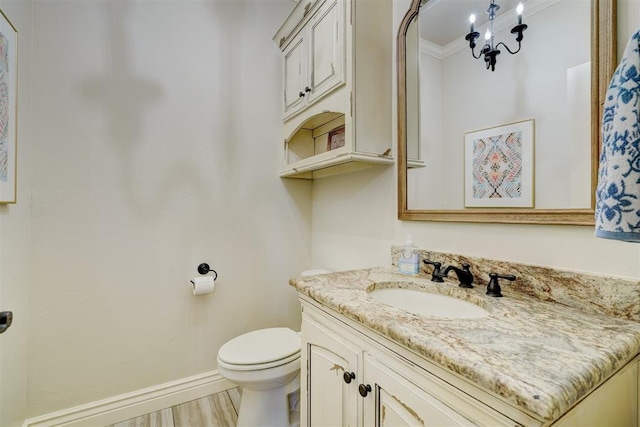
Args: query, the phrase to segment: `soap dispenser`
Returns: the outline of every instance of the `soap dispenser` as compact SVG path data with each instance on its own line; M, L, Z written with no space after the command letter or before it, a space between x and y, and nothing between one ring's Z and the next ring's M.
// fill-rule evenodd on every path
M398 263L399 273L409 275L418 275L420 266L418 252L416 247L412 239L412 237L409 233L402 249L399 258Z

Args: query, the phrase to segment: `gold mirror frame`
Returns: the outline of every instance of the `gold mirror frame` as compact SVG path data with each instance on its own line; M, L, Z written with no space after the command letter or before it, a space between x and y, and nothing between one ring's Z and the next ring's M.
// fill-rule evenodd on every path
M595 225L595 190L597 183L598 164L601 141L600 125L605 94L617 63L616 42L616 0L592 0L591 25L591 87L591 178L592 186L591 209L504 209L442 210L408 210L407 205L407 142L406 123L407 119L406 96L406 34L411 22L418 17L420 5L424 0L413 0L410 8L404 17L400 25L397 38L397 65L398 87L397 107L398 121L398 219L405 220L460 222L585 225Z

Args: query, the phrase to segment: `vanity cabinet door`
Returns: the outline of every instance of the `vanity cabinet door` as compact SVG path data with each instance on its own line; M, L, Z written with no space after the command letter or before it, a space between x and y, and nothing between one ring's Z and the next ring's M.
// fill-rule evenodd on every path
M309 63L309 86L311 90L308 95L308 103L313 102L344 82L344 0L327 0L323 6L315 13L309 23L309 44L310 48Z
M358 423L358 388L360 373L358 368L361 351L336 334L311 320L303 318L303 335L302 339L303 349L303 366L307 367L306 376L302 377L301 387L303 394L301 409L302 419L300 424L310 426L349 426L356 427ZM345 379L345 373L349 378L348 383Z
M371 393L364 398L364 426L384 426L415 426L435 425L440 426L473 426L474 424L407 379L386 365L365 352L364 361L364 373L365 383L371 387Z

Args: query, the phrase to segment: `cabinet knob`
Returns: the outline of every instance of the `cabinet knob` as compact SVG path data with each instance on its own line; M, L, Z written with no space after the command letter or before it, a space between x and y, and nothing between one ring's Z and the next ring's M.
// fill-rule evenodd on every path
M348 384L354 379L356 378L355 373L351 372L344 372L343 377L344 381Z
M305 92L311 92L311 88L307 86L305 88Z
M301 98L305 96L305 93L301 91L299 93L299 97Z
M359 392L362 397L366 397L371 390L372 390L370 385L360 384L359 387Z

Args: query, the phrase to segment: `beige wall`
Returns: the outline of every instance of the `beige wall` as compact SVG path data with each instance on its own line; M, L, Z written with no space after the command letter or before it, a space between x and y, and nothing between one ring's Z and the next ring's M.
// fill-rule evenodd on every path
M56 1L35 1L33 49L33 244L28 389L29 417L213 370L218 348L232 337L256 328L281 325L299 329L299 305L288 280L310 266L310 183L278 178L281 92L280 53L271 38L293 5L288 1ZM193 297L188 282L199 263L207 261L220 274L215 294Z
M640 0L618 0L618 55L621 56L629 39L635 32L640 30Z
M31 180L30 155L32 150L31 137L31 86L30 82L31 64L31 23L32 1L0 1L0 7L18 31L19 56L18 61L18 124L17 203L10 205L0 205L0 311L11 310L14 314L14 322L10 329L0 336L0 426L7 427L21 426L27 409L27 369L28 289L31 273L30 253L31 243L30 239L31 229L30 213L31 209Z
M429 249L591 272L635 278L640 278L640 246L632 244L593 238L593 227L463 224L398 221L396 202L396 170L392 167L384 169L376 169L314 181L313 186L313 209L312 258L314 266L337 270L370 266L388 265L390 261L389 248L391 244L401 244L405 239L407 233L411 233L417 245ZM394 38L397 26L409 5L409 0L394 1ZM631 2L630 7L637 7L639 0L623 0ZM637 13L634 18L621 15L622 19L637 20Z

